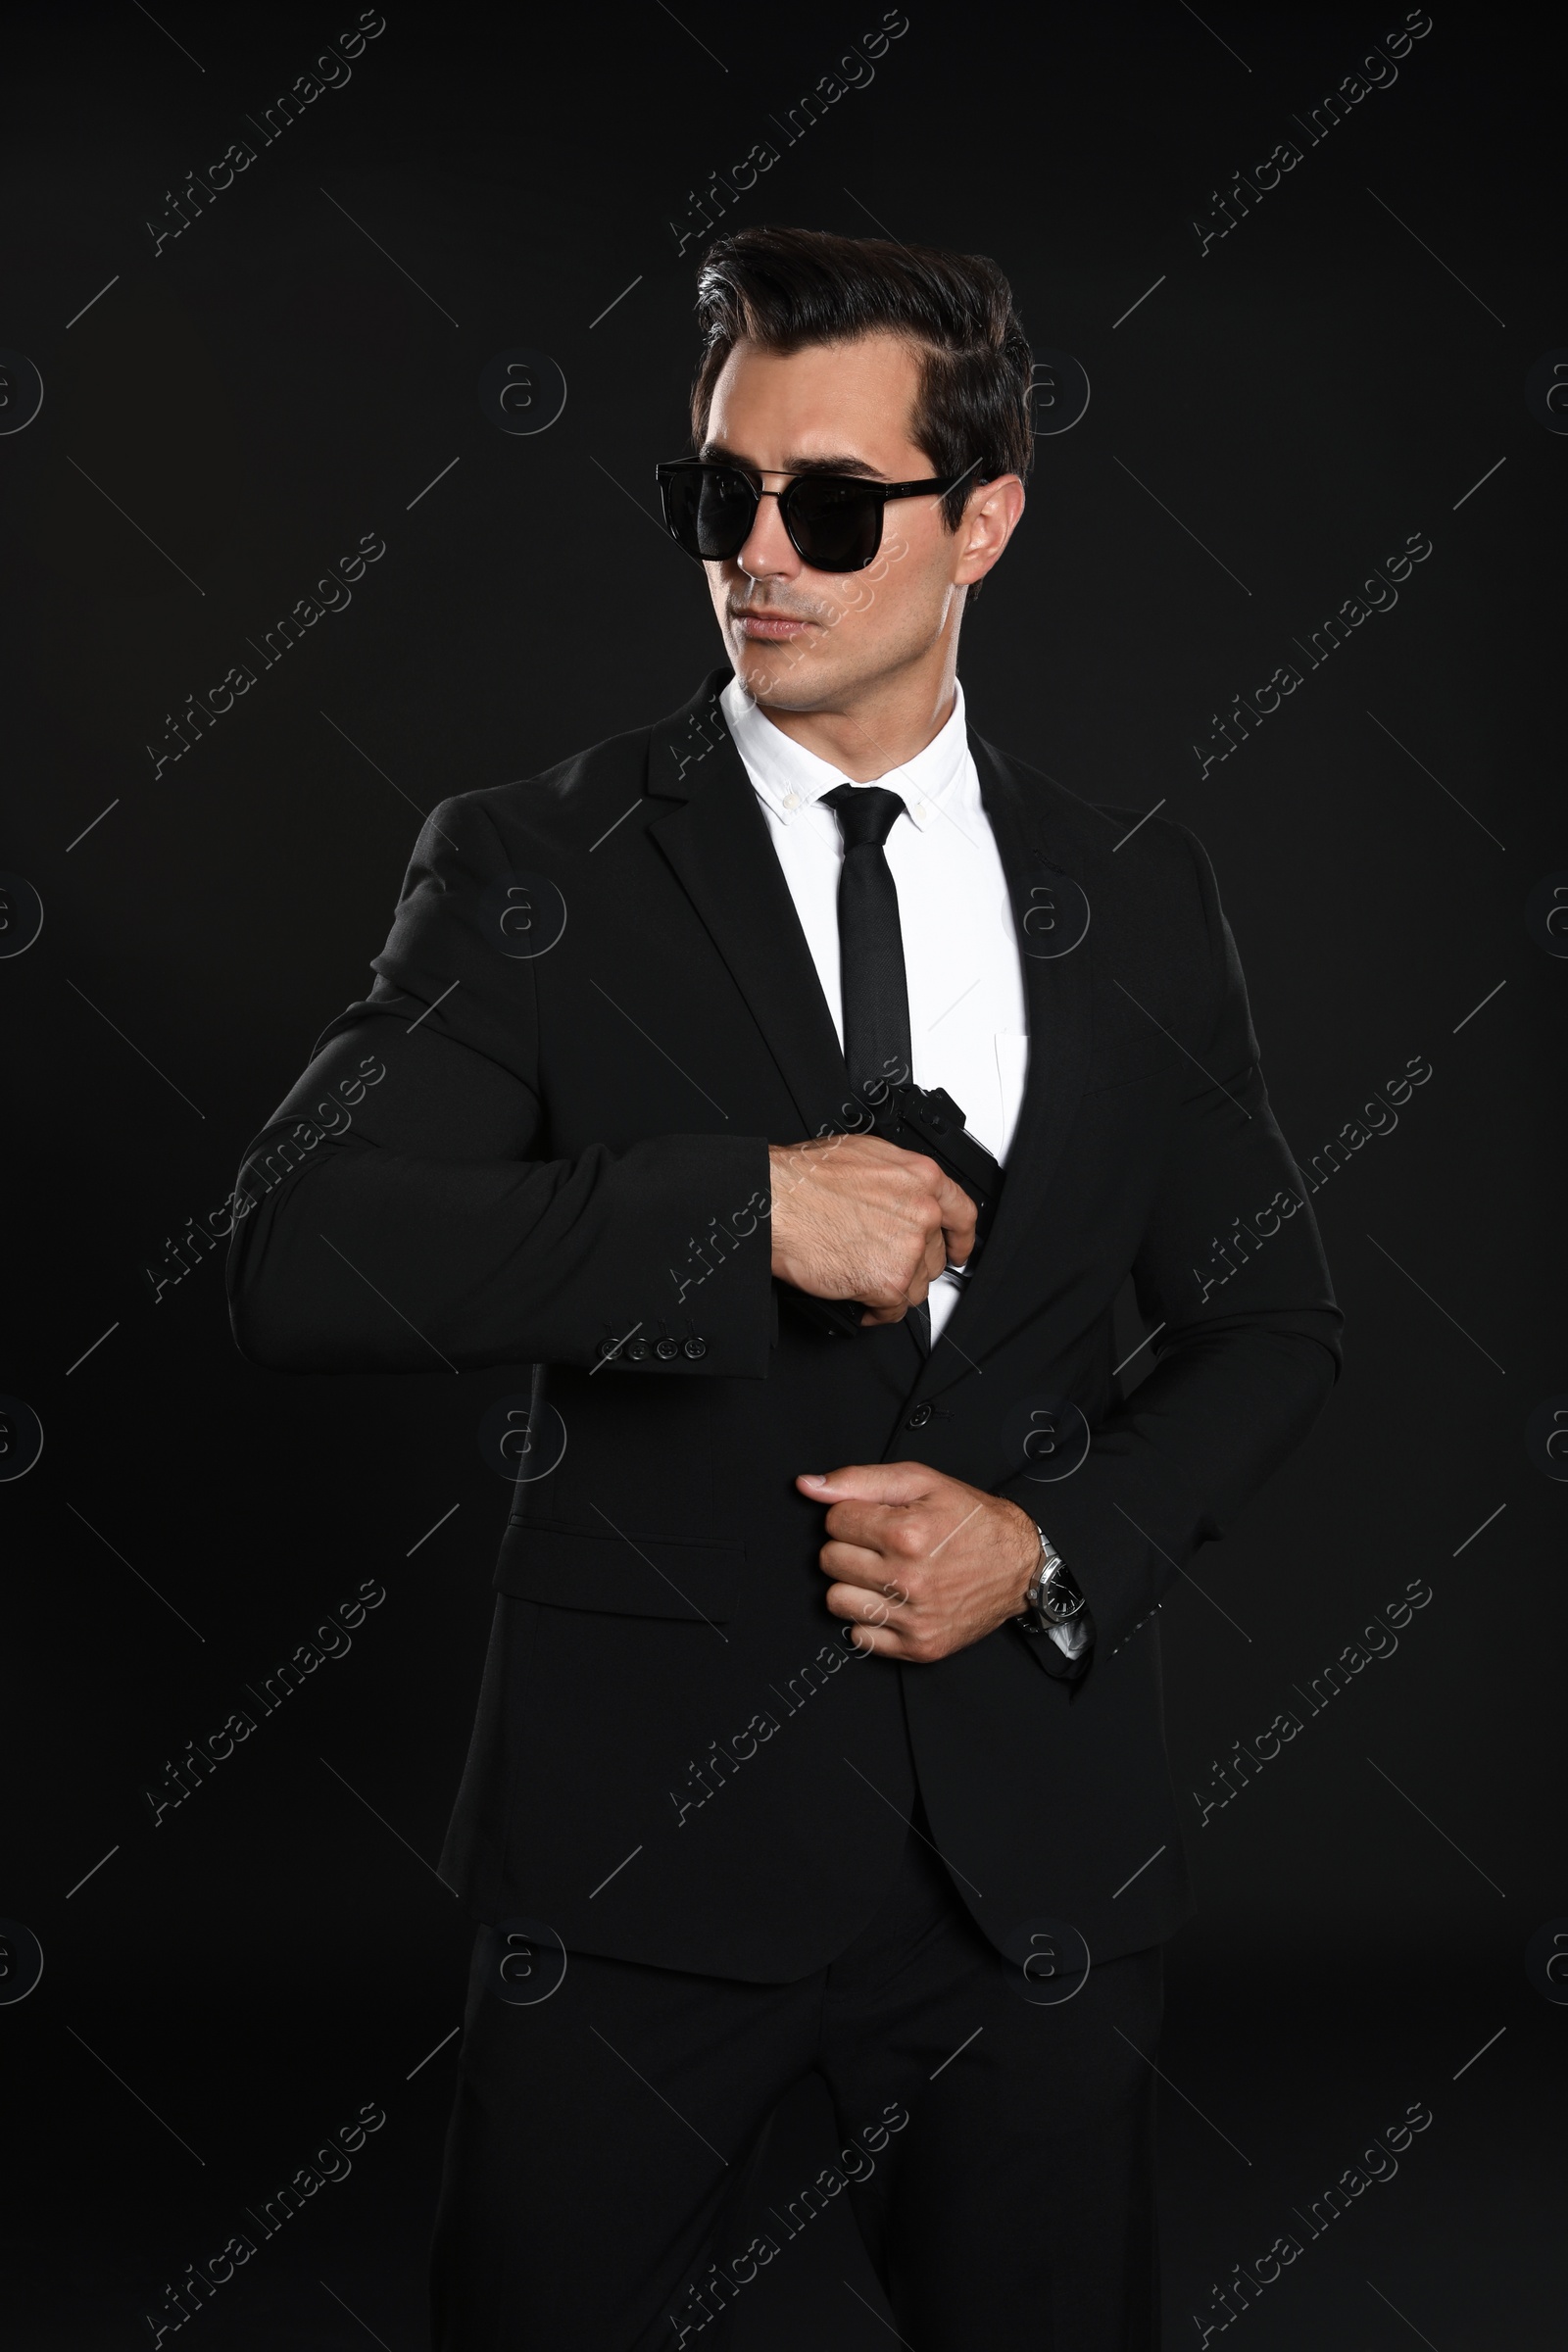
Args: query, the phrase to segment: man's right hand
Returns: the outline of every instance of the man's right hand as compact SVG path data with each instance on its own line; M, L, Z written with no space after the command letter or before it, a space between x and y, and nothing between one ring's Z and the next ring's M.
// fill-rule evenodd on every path
M870 1135L836 1135L789 1146L770 1146L772 1274L819 1298L858 1299L867 1308L863 1324L896 1322L922 1299L948 1264L964 1264L975 1243L975 1206L933 1159Z

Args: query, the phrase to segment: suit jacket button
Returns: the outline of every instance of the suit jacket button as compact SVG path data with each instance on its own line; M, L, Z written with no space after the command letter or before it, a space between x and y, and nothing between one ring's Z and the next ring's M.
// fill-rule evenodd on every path
M643 1339L639 1338L629 1342L622 1352L628 1360L639 1362L646 1361L652 1351L652 1344Z
M683 1351L688 1359L697 1360L705 1356L708 1350L708 1343L705 1337L697 1335L687 1339L683 1344Z
M655 1344L655 1354L660 1360L667 1362L680 1354L680 1342L666 1335Z
M925 1427L932 1417L933 1407L928 1403L919 1403L907 1417L906 1428L917 1429Z

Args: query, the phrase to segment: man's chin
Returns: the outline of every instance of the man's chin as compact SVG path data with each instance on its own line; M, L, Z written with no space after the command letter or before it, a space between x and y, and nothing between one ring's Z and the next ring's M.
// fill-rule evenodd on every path
M813 630L790 641L768 643L732 630L730 638L731 661L741 686L760 704L790 708L808 708L818 700L822 687Z

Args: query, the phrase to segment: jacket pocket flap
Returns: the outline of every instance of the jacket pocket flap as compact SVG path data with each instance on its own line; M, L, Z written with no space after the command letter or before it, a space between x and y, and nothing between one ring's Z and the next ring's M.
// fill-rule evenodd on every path
M496 1588L513 1595L554 1606L710 1623L730 1618L736 1606L745 1554L743 1544L634 1536L622 1537L548 1524L515 1523L508 1528L493 1580Z

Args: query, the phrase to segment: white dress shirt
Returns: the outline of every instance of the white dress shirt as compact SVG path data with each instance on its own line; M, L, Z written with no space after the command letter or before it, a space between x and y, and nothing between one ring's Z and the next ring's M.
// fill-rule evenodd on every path
M912 1081L923 1088L943 1087L962 1109L967 1129L1004 1164L1022 1100L1028 1056L1027 1002L1011 903L967 739L962 687L956 684L954 711L936 736L915 758L873 780L903 799L907 820L895 820L884 849L898 894L910 1023ZM844 851L837 812L819 805L823 794L851 780L775 726L734 677L720 695L725 719L761 807L833 1019L843 1046L837 893ZM928 1298L933 1345L962 1293L963 1271L951 1267L931 1286ZM1093 1637L1086 1612L1050 1636L1069 1658L1080 1654Z

